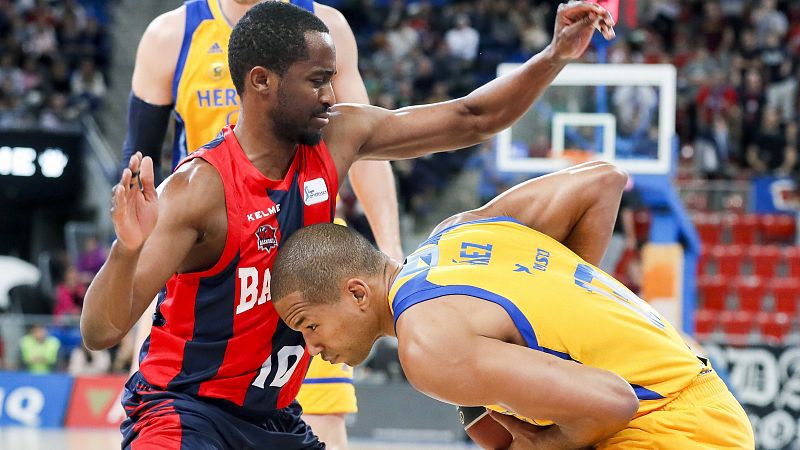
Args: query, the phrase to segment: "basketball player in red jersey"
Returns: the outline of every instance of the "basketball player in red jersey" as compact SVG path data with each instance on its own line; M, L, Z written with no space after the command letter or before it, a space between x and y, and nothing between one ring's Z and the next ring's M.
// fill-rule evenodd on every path
M170 118L174 118L176 132L172 148L172 169L189 154L214 138L221 128L237 120L240 103L229 74L227 55L229 38L233 27L249 8L263 0L187 0L183 6L157 17L146 30L139 45L135 64L129 101L129 125L122 158L126 163L136 150L154 158L155 171L159 180L159 154ZM351 368L343 364L331 365L318 358L313 363L299 397L307 421L332 450L347 449L344 414L357 412ZM363 161L355 164L351 171L352 186L363 204L378 246L388 254L402 261L403 253L400 245L394 177L387 161ZM358 54L353 34L343 16L336 9L307 0L290 0L291 3L315 13L328 27L338 50L337 74L332 81L337 101L351 103L370 103L357 66ZM150 333L154 301L147 313L143 315L136 330L137 349L141 347ZM135 354L132 363L133 371L137 370L140 354Z
M161 289L149 346L140 371L128 383L124 401L128 418L123 425L124 447L313 449L324 448L300 418L295 397L309 360L301 334L293 331L278 319L270 298L270 268L281 241L303 226L331 220L339 182L355 160L408 158L472 145L487 139L516 121L569 61L583 54L596 26L608 38L613 36L611 17L601 7L580 1L560 6L552 44L515 71L453 101L390 111L366 105L336 104L331 82L336 70L335 50L327 26L309 12L284 3L268 2L254 6L236 25L229 44L230 73L243 104L237 125L226 127L216 139L188 157L155 192L152 160L135 153L114 190L112 216L118 238L106 262L87 292L81 323L84 340L92 350L114 345L128 332L152 298Z

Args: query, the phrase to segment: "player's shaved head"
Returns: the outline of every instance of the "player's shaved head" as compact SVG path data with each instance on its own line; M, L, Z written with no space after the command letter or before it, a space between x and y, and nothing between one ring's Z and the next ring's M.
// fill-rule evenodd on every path
M296 6L287 3L270 1L255 5L241 18L232 31L229 43L229 64L231 76L237 92L241 96L244 91L244 77L254 67L261 66L280 75L284 74L295 62L306 60L309 56L306 39L306 33L312 32L329 33L326 25L312 13Z
M299 292L306 301L313 303L334 303L338 301L340 285L346 278L362 276L367 277L381 274L388 258L357 232L347 227L329 223L321 223L300 229L282 243L273 267L271 290L273 301L277 301L294 292Z

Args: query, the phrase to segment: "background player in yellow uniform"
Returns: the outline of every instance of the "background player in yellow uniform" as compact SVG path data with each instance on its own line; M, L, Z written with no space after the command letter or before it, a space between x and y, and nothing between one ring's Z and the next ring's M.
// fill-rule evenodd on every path
M356 364L365 358L377 336L397 335L401 362L410 382L427 395L458 405L497 405L489 408L513 414L538 426L498 414L492 414L515 436L511 449L582 448L591 445L601 448L687 449L754 448L753 433L744 411L710 366L691 352L675 329L659 314L617 281L595 267L609 240L626 176L607 163L589 163L520 184L479 209L459 214L443 222L401 267L353 232L332 224L319 224L302 230L285 242L275 263L273 293L276 309L289 326L302 332L311 353L330 361Z
M171 114L175 119L175 139L171 156L173 167L189 153L213 139L225 125L237 122L240 101L229 74L227 49L232 28L251 6L262 0L190 0L180 7L156 18L145 31L138 47L129 102L129 125L122 160L127 162L136 150L153 157L159 174L160 152ZM346 449L344 414L356 412L356 400L352 380L352 368L343 364L331 365L315 357L308 372L308 382L297 397L304 409L305 420L331 449ZM384 161L362 161L352 165L352 187L363 204L378 245L388 254L401 260L403 255L400 244L394 179L389 163ZM308 0L292 0L291 3L313 12L328 26L337 48L337 75L332 79L337 101L352 103L369 103L368 97L357 67L358 56L354 36L344 17L336 9ZM137 331L139 347L149 333L153 306L144 314ZM138 353L134 357L134 371L138 366Z

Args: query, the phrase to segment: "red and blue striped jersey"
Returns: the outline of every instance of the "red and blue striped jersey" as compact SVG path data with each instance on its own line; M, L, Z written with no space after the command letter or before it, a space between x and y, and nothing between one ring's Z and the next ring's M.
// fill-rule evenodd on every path
M233 409L245 416L258 417L268 411L285 407L295 398L308 367L309 358L302 335L285 326L275 311L270 296L270 271L281 242L302 227L317 223L333 221L338 185L337 171L324 141L315 146L299 146L285 177L280 180L271 180L258 171L246 157L233 131L233 126L227 126L216 139L190 155L181 165L194 158L202 158L217 170L223 182L227 213L227 237L222 255L213 267L203 272L176 274L171 277L159 296L152 330L140 353L140 370L147 382L162 389L180 391L208 399L222 399L222 406L237 406Z

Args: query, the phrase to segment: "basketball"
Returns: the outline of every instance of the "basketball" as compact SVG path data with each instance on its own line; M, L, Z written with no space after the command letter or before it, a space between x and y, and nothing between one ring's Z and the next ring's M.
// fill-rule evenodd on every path
M511 434L499 423L490 416L488 410L483 407L457 407L459 419L467 434L472 440L482 448L486 450L506 450L511 444L513 439Z

